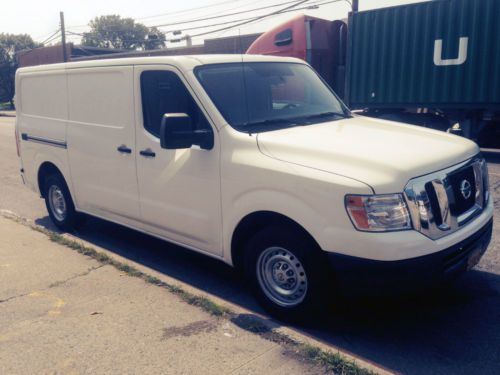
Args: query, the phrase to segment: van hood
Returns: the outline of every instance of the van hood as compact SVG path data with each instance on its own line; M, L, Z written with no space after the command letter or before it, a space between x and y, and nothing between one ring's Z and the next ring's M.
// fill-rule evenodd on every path
M442 132L415 126L361 116L357 116L352 118L261 133L257 137L258 146L262 153L275 159L348 177L365 183L371 186L375 193L388 193L401 192L410 179L437 171L469 159L479 153L479 148L475 143L464 138Z

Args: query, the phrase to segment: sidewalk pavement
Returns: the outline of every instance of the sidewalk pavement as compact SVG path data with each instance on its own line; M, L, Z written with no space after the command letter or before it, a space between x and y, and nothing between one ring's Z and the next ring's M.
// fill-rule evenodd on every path
M0 374L46 373L189 374L303 374L322 373L322 369L301 361L283 347L242 329L224 319L218 319L201 310L182 301L174 294L136 278L125 275L111 266L102 264L51 241L47 236L19 223L0 217Z

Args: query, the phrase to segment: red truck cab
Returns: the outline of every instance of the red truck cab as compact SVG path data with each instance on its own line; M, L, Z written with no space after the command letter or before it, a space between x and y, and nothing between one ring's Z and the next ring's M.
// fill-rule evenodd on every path
M307 61L322 76L341 98L344 92L346 51L347 27L345 21L330 21L301 14L284 23L277 26L260 36L249 48L246 53L255 54L295 57Z

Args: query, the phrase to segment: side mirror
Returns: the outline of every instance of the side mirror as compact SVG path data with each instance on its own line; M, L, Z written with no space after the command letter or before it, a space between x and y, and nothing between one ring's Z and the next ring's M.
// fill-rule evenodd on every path
M194 145L198 145L203 149L212 149L214 140L213 137L213 133L211 129L203 130L194 130L191 118L186 113L168 113L163 116L160 129L160 144L163 149L184 149L189 148Z

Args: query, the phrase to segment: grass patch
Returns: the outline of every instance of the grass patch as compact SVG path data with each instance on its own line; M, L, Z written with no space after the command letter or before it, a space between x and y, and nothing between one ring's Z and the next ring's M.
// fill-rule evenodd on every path
M306 358L324 367L328 370L336 374L365 375L374 375L374 372L357 366L355 362L347 359L343 356L337 353L326 352L317 347L307 344L298 344L298 352L302 354Z
M151 284L161 286L162 282L161 280L156 277L148 275L146 278L146 282L147 282Z
M237 314L229 308L220 305L206 297L193 294L185 290L180 286L167 283L154 276L145 273L125 263L116 260L103 253L76 241L37 225L10 213L0 212L1 216L28 226L33 229L48 236L51 241L67 247L81 254L92 258L104 265L110 265L129 276L139 278L150 284L161 287L176 295L186 303L200 308L204 311L218 318L226 318L239 327L275 343L282 345L285 350L299 360L305 361L322 367L329 372L342 375L376 375L373 371L360 367L353 361L338 353L333 353L309 344L299 342L290 337L271 328L261 319L256 316L248 314Z
M138 277L140 278L145 276L142 272L138 270L134 267L124 263L116 262L116 264L111 264L113 265L118 269L123 272L132 277Z
M178 286L174 285L170 285L163 282L156 278L154 278L164 285L161 286L166 287L170 292L177 295L184 301L191 305L197 306L201 308L212 315L218 317L231 316L235 314L228 308L219 305L208 298L204 296L199 296L186 291L182 288ZM156 281L154 285L159 285Z
M189 293L184 292L182 298L188 303L192 305L197 306L215 316L220 317L233 313L228 309L222 306L221 306L207 298L203 296L199 296L193 295Z
M353 361L346 358L339 353L333 353L309 344L299 342L290 337L271 328L259 318L253 315L243 314L232 316L231 321L236 325L245 330L255 333L268 340L283 346L297 358L300 360L306 360L324 368L329 372L336 374L349 375L375 375L375 372L360 367Z

